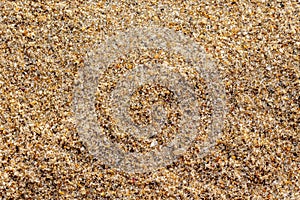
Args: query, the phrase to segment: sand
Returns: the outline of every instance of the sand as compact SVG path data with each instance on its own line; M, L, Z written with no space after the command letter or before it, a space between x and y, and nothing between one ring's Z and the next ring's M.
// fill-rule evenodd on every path
M260 1L233 0L229 1L117 1L113 2L81 1L43 1L37 2L26 0L22 1L0 1L0 199L300 199L300 64L300 47L299 22L300 4L296 0ZM204 128L195 142L172 163L158 169L142 173L130 173L115 168L99 156L93 156L86 142L82 138L72 107L76 82L79 76L79 71L90 64L88 53L97 49L97 45L116 34L137 27L148 27L151 26L163 27L182 33L191 40L203 47L208 58L213 61L224 87L226 114L223 119L222 131L215 143L205 154L198 154L203 150L198 143L207 138ZM112 69L99 82L95 106L98 121L101 127L105 127L105 122L111 120L105 110L106 100L104 95L115 87L114 77L123 71L131 71L139 64L155 62L167 63L176 66L180 69L190 69L182 56L166 51L144 49L138 54L127 54L112 64ZM168 118L176 130L177 115L170 115L176 113L177 105L168 88L156 85L152 87L140 88L141 93L137 93L131 98L132 111L130 115L135 123L150 123L152 119L144 110L155 103L167 110L156 112L169 113ZM114 127L108 127L105 133L113 142L122 144L123 151L149 151L167 143L168 139L176 135L176 131L167 131L148 141L136 140L110 132ZM205 95L205 84L191 72L186 78ZM157 93L164 97L153 101L152 93ZM203 116L209 116L209 109L203 109ZM138 102L145 98L147 103ZM143 107L133 107L139 103Z

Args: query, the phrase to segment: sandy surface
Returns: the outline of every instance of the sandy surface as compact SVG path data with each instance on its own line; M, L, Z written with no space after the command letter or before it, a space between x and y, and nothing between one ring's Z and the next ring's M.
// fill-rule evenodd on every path
M45 1L37 2L27 0L23 1L0 1L0 195L0 199L300 199L300 193L300 67L300 47L299 22L300 4L296 0L266 1L191 1L118 1L118 3L89 1ZM77 129L72 106L74 83L78 76L78 71L88 64L86 55L96 43L100 43L117 32L136 27L144 27L151 25L169 28L176 31L180 31L204 48L207 54L214 62L225 88L227 113L225 117L222 135L217 141L215 146L205 156L199 157L196 143L174 163L164 168L145 173L128 173L117 170L104 163L101 157L94 157L90 154ZM180 67L181 58L168 52L144 50L137 58L130 54L113 64L119 71L125 69L130 71L134 65L142 59L166 61ZM134 141L110 135L113 142L126 142L124 150L131 151L148 150L154 146L164 144L164 137L160 137L157 144L147 141L134 146ZM96 102L99 123L102 127L105 120L101 106L105 101L98 92ZM147 115L143 115L143 108L139 108L142 114L131 112L132 119L144 123L149 123ZM168 94L168 89L158 86L149 89L141 88L146 94L153 92ZM110 85L110 77L119 72L111 71L106 81L99 82L99 87ZM167 107L165 97L156 101ZM146 97L133 95L133 102ZM169 116L176 122L176 116ZM197 78L195 84L200 83Z

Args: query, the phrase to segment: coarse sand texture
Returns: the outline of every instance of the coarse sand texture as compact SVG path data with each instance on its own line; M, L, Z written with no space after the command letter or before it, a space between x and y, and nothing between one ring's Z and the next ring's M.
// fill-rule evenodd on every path
M139 199L237 199L265 199L300 200L300 16L300 2L296 0L163 0L74 1L42 0L0 0L0 200L17 199Z

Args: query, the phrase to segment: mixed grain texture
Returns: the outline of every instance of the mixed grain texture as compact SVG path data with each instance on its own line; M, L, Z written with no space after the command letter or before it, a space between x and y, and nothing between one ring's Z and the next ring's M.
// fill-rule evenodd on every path
M29 1L11 1L1 0L0 5L0 194L0 199L300 199L300 189L300 96L300 47L299 22L300 5L298 0L260 1L256 0L184 1L132 1L128 0L112 1ZM197 146L192 146L178 161L167 167L157 171L139 174L130 174L118 171L91 156L79 137L71 108L74 82L80 69L86 64L86 54L95 43L103 41L106 36L112 36L115 32L137 27L144 27L150 24L168 28L182 32L205 48L207 54L214 60L223 80L227 99L227 113L224 123L223 135L212 150L203 158L197 159Z

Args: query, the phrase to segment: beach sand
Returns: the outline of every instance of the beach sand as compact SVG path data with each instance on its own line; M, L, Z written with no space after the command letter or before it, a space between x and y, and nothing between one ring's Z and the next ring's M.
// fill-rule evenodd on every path
M0 1L0 199L296 199L300 199L300 64L300 47L299 22L300 4L296 0L260 1L237 0L199 1L133 1L127 0L113 1L36 1L25 0L21 1ZM134 27L145 27L153 25L179 31L204 48L207 55L214 63L224 87L226 95L224 125L222 133L215 145L204 156L198 157L196 143L175 162L163 168L144 173L128 173L114 168L104 163L101 157L93 157L81 139L77 129L72 105L74 82L78 77L78 71L88 64L87 53L108 37ZM183 65L181 58L168 52L144 50L139 57L130 55L114 65L117 69L129 69L143 59L159 59L178 66ZM140 143L133 148L135 142L111 136L113 142L125 142L125 150L147 150L156 144L150 142ZM103 124L106 119L101 118L101 106L97 108L99 124ZM146 123L148 119L133 113L133 118ZM111 77L100 83L109 90ZM156 92L164 92L168 94L168 90L163 88L151 88ZM97 94L96 101L100 103L106 101ZM111 76L116 76L118 72L111 71ZM158 144L164 144L165 140L161 139ZM142 89L149 92L147 88Z

